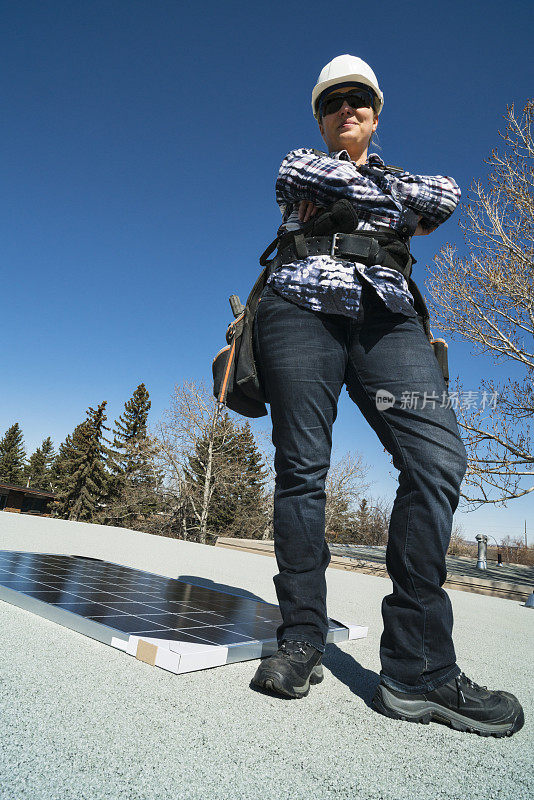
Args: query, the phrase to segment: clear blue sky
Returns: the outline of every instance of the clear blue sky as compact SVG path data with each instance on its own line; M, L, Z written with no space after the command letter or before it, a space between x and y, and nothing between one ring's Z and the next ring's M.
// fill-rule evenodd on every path
M231 315L227 297L235 291L245 298L259 270L257 257L274 236L281 217L274 199L274 181L282 157L297 146L324 146L310 107L310 93L321 67L337 54L353 53L373 65L386 99L378 130L383 160L417 173L453 175L466 195L472 179L485 176L484 158L500 143L507 103L521 109L532 90L533 7L530 2L443 3L382 1L376 4L299 2L206 2L200 5L168 0L111 0L2 3L0 84L3 107L0 130L3 299L0 320L3 350L0 435L17 420L23 429L28 454L49 434L57 445L84 418L86 407L108 400L108 422L116 418L138 384L144 381L152 397L152 424L167 406L175 383L189 379L210 381L212 356L224 343L224 332ZM372 466L373 494L393 497L396 485L392 467L373 433L345 394L341 402L334 440L336 450L358 449ZM497 536L523 532L524 518L534 520L534 499L514 501L504 510L489 509L456 516L470 535L482 530ZM457 213L431 236L414 239L415 277L422 286L426 265L445 241L463 245ZM450 346L451 372L473 391L493 370L491 359L473 356L466 345Z

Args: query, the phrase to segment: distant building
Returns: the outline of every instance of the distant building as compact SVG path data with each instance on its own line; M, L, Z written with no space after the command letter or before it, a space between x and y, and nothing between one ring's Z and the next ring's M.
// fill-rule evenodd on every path
M46 516L50 516L50 511L49 506L55 498L55 495L51 492L0 482L0 511Z

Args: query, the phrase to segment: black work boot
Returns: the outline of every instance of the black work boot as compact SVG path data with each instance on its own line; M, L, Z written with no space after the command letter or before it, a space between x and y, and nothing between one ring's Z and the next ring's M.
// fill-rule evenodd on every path
M323 679L323 668L321 664L322 653L307 642L284 640L275 654L262 660L252 680L252 684L267 691L293 698L301 698L307 695L311 684L320 683Z
M454 730L473 732L483 736L505 737L511 735L522 728L524 723L523 709L515 696L505 691L491 691L476 684L462 673L431 692L416 694L410 694L392 689L381 682L377 688L372 703L375 710L391 718L427 724L432 720L443 722L451 726Z

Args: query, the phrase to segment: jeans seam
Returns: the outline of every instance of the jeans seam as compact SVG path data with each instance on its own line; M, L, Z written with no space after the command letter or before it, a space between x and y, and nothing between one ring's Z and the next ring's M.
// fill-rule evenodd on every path
M427 615L426 606L422 603L410 570L407 567L406 551L408 542L409 524L411 516L413 499L413 490L410 494L410 498L407 518L405 540L403 551L404 557L404 564L407 569L409 577L411 583L418 602L423 610L423 624L422 651L421 655L424 665L423 672L427 669L428 661L426 651L426 623ZM412 484L412 478L410 470L402 449L393 430L386 419L381 416L375 406L373 407L372 399L365 385L361 379L349 351L348 354L348 361L351 365L355 377L363 392L367 398L374 415L375 408L377 415L377 419L384 424L396 446Z

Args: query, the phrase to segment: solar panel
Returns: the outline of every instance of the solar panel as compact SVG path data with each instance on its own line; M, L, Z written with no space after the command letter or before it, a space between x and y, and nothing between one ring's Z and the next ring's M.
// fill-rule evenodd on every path
M117 648L148 663L179 673L267 656L277 650L276 629L282 622L278 606L253 597L248 597L155 574L102 560L78 556L8 551L0 550L0 599ZM330 620L327 642L335 642L367 636L367 627Z

